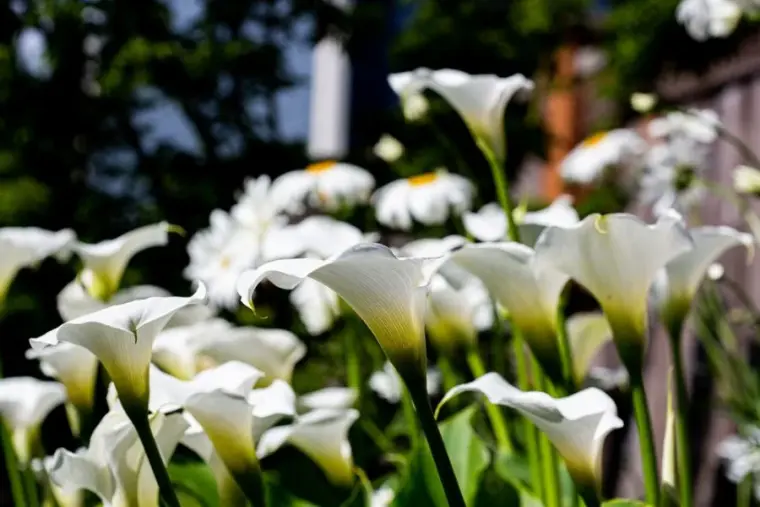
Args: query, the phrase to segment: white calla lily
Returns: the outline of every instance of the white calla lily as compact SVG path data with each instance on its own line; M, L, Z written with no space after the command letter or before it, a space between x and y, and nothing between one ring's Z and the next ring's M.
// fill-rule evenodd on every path
M93 296L102 299L108 299L119 287L123 273L132 257L141 251L154 246L162 246L167 244L170 225L165 222L159 223L138 228L114 239L103 241L95 244L77 243L74 248L83 263L83 270L80 276L82 282Z
M51 411L66 400L66 390L60 382L43 381L30 377L8 377L0 380L0 422L6 425L12 438L14 449L20 462L24 467L28 465L32 457L32 447L39 437L39 429L44 420Z
M327 286L340 295L369 327L391 361L408 383L411 378L414 385L409 388L421 390L424 384L426 357L424 330L424 316L429 278L445 258L429 259L396 257L388 247L376 244L366 244L353 247L338 255L326 260L306 259L294 259L274 261L242 274L238 282L238 291L244 304L252 307L253 295L257 286L266 278L281 288L292 289L308 277Z
M374 372L369 378L368 383L370 387L376 394L390 403L398 404L401 400L403 392L403 386L401 378L393 366L390 362L386 362L382 370ZM441 385L441 374L436 368L428 368L426 375L426 391L430 397L435 395L439 392Z
M40 369L46 376L56 379L65 386L67 397L67 412L72 431L77 436L80 432L82 422L79 417L89 417L93 408L98 368L98 358L84 347L68 343L61 343L54 346L41 349L30 349L26 351L26 359L38 359L40 363ZM68 406L72 406L75 410L71 410Z
M433 90L444 98L460 115L476 139L480 140L502 162L506 156L506 147L504 127L504 115L506 107L512 99L526 99L534 88L533 82L521 74L517 74L504 78L494 75L471 75L458 70L447 69L435 70L420 68L413 71L389 75L389 84L402 99L415 95L425 89Z
M281 379L290 382L295 365L303 358L306 352L306 346L292 332L281 329L272 329L248 327L236 327L223 334L216 339L207 341L199 352L206 364L220 364L233 360L241 361L255 367L264 373L267 380Z
M589 388L563 398L554 398L543 392L524 392L513 386L495 373L489 373L471 382L460 385L450 390L439 404L439 408L454 397L464 392L476 392L482 394L492 403L513 408L530 420L547 436L562 456L573 479L582 488L598 491L601 485L602 475L601 461L604 442L607 435L613 430L623 426L623 422L617 415L617 408L611 397L599 389Z
M33 348L40 348L66 342L84 347L94 354L104 366L115 386L121 401L126 409L146 410L149 398L149 372L153 343L158 335L175 313L184 308L194 304L204 303L206 299L205 287L201 285L191 297L154 297L113 306L72 320L38 338L29 340Z
M650 288L659 270L676 257L690 250L694 245L679 214L672 212L664 215L652 226L629 214L590 215L571 228L550 227L543 232L536 245L535 262L542 267L549 267L564 273L586 288L599 302L613 330L613 337L621 357L631 374L640 372L645 344L647 320L647 299Z
M53 505L59 507L83 507L84 503L84 491L77 487L60 487L52 481L47 472L54 462L53 456L46 456L46 457L33 459L31 463L31 467L37 479L43 486L49 496L42 505L47 506L49 501Z
M190 380L206 366L201 353L206 344L222 338L234 328L227 320L215 318L191 325L175 327L165 330L158 334L153 345L152 361L162 369L172 375L182 380Z
M592 368L592 362L603 345L612 340L612 330L604 314L600 312L589 312L587 313L577 313L568 318L566 322L566 330L573 360L573 374L576 384L580 385L589 374Z
M348 431L359 416L359 412L353 409L343 410L317 409L299 417L291 424L272 428L266 431L259 440L257 451L259 457L263 458L273 453L286 444L291 444L303 452L320 467L330 481L337 484L351 484L354 478L352 450L348 438Z
M306 410L327 409L338 410L351 408L355 403L357 399L357 394L355 390L347 387L327 387L298 397L298 405L299 409Z
M92 435L89 448L73 453L64 449L58 449L46 466L50 478L61 487L85 489L97 495L106 507L159 507L158 493L159 489L137 433L126 415L119 410L111 410L99 423ZM167 463L188 425L180 413L168 415L157 413L150 417L150 426L163 460Z
M653 288L654 295L659 305L662 319L671 330L676 326L681 326L689 311L693 300L710 266L727 250L736 246L743 245L748 248L753 247L754 241L752 234L742 233L732 228L724 226L716 227L705 226L688 230L694 244L693 249L674 258L665 266Z
M26 267L33 266L51 255L56 255L63 260L67 259L76 236L73 231L69 229L54 232L34 227L6 227L0 229L0 251L2 251L2 259L0 259L0 302L4 299L18 271Z
M513 322L521 331L527 343L547 373L562 371L558 341L556 337L556 330L559 299L569 277L562 272L545 265L540 265L536 262L534 250L524 244L510 242L469 245L453 252L450 256L451 260L469 271L480 279L499 303L508 311Z

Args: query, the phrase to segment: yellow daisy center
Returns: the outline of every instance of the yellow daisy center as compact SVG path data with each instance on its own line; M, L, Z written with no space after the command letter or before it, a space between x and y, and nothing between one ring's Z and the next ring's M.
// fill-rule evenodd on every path
M222 256L219 262L221 268L225 270L229 268L231 264L231 260L229 256L225 255L223 256Z
M327 160L329 161L324 161L308 165L305 170L310 173L321 173L329 170L333 168L337 163L336 161L332 160Z
M600 143L607 136L607 132L598 132L586 138L581 144L585 147L589 147L594 146Z
M435 181L438 177L437 173L432 172L428 173L425 173L417 176L411 177L407 179L409 185L414 187L426 185L431 183Z

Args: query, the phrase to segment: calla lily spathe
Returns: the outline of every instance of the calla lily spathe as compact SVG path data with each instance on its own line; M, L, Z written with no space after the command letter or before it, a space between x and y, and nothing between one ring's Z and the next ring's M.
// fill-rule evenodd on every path
M159 507L158 493L159 489L137 433L126 415L120 409L111 411L103 418L94 431L88 449L81 449L75 453L60 448L45 465L51 479L62 488L76 488L88 490L97 495L106 507ZM163 460L168 462L188 425L180 413L168 415L157 413L150 417L150 426Z
M748 248L752 247L754 243L753 236L725 226L715 227L706 226L688 230L694 244L693 249L686 252L672 259L661 273L653 288L654 295L658 303L662 319L668 326L679 325L684 321L699 287L711 265L725 252L732 247L743 245Z
M32 266L52 255L57 255L63 259L67 259L75 239L75 233L69 229L54 232L34 227L6 227L0 229L0 251L2 255L0 259L0 302L4 299L18 271L26 267Z
M93 408L98 367L98 358L84 347L68 343L61 343L55 346L38 349L30 349L26 351L26 359L38 359L40 363L40 370L47 376L56 379L65 386L67 397L67 409L71 405L76 411L67 410L73 434L78 435L81 429L80 416L90 414Z
M169 223L163 222L159 223L138 228L114 239L104 241L94 244L78 243L73 247L83 262L83 269L80 275L80 280L94 297L101 299L107 299L118 290L122 276L131 258L138 253L149 248L168 244Z
M524 392L513 386L495 373L489 373L471 382L460 385L449 391L439 404L439 408L454 397L464 392L476 392L482 394L492 403L514 408L534 423L552 442L563 458L574 481L582 487L600 491L602 475L601 461L604 441L610 431L623 427L623 421L618 417L615 403L607 394L597 388L588 388L564 398L553 398L544 392Z
M535 262L540 267L548 267L566 274L583 286L597 299L613 330L613 337L621 357L631 373L641 371L646 336L648 292L657 274L668 262L693 248L693 243L680 216L674 212L662 216L655 224L649 225L630 214L590 215L572 228L548 227L537 241Z
M38 338L29 340L33 348L41 348L65 342L84 347L94 354L104 366L115 386L123 405L128 409L146 410L149 398L149 370L153 344L157 336L173 316L180 310L191 305L205 303L206 297L205 287L200 285L196 293L189 297L154 297L113 306L72 320Z
M214 318L191 325L181 326L163 330L156 338L153 347L152 361L165 371L182 380L190 380L207 366L204 362L201 352L207 344L221 338L231 331L233 327L228 321L218 318Z
M291 424L275 427L265 431L258 442L257 451L260 458L266 457L288 443L299 449L318 465L330 481L337 484L350 485L354 478L352 451L348 436L349 429L359 417L359 412L353 409L343 410L318 409L298 417Z
M39 437L39 429L44 420L51 411L66 400L66 391L62 383L49 381L41 381L31 377L8 377L0 380L0 423L4 423L8 428L12 438L14 449L22 466L28 466L32 457L32 447Z
M471 75L461 71L449 69L434 70L419 68L413 71L389 75L389 84L402 99L428 89L433 90L444 98L460 115L476 139L480 140L495 156L498 160L503 161L506 156L506 147L504 127L504 115L506 107L512 99L525 100L534 88L533 82L521 74L517 74L504 78L494 75Z
M43 458L36 458L32 460L31 467L38 481L48 493L50 502L57 507L83 507L84 503L84 491L77 487L60 487L49 477L47 469L53 466L54 461L52 456L47 456ZM43 506L48 506L47 501L43 501Z
M419 389L424 381L426 358L424 327L424 315L430 277L444 259L399 258L387 247L377 244L366 244L353 247L338 255L326 260L306 259L293 259L273 261L242 275L238 282L238 291L244 304L253 307L253 296L256 288L265 278L281 288L292 289L308 277L327 286L340 295L369 327L391 361L408 383L411 378Z
M568 318L566 322L566 331L572 352L573 366L573 374L576 385L581 385L592 369L592 362L603 345L612 340L612 330L604 314L600 312L589 312L587 313L577 313Z
M560 296L569 279L568 275L549 266L536 263L536 253L528 246L512 242L502 243L485 243L466 246L451 253L450 257L451 261L463 267L480 279L499 303L508 311L515 326L519 328L528 344L547 374L562 372L558 341L556 337L557 316Z

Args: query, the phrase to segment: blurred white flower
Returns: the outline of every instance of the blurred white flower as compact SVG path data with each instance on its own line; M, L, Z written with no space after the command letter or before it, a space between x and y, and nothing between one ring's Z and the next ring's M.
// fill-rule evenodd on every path
M738 2L731 0L682 0L676 11L676 18L678 22L684 25L686 30L693 39L700 41L704 41L712 37L721 38L729 36L735 29L742 15L742 9Z
M734 190L739 193L746 194L760 194L760 171L756 168L744 165L740 165L734 169L732 174Z
M416 122L425 118L429 110L429 102L425 96L421 93L411 93L402 99L402 110L405 118L411 122Z
M12 439L14 449L21 465L25 467L29 464L32 457L32 447L39 438L39 429L44 420L51 411L66 400L66 391L62 383L49 381L41 381L31 377L10 377L0 379L0 423L6 424Z
M373 153L379 158L388 163L396 162L404 153L404 146L394 137L388 134L383 134L373 148Z
M118 392L120 400L126 409L146 410L149 398L149 372L153 343L160 332L176 312L190 305L204 303L206 298L205 288L201 285L194 295L187 297L154 297L113 306L69 321L40 337L29 340L33 348L40 348L66 342L85 347L99 359L108 373Z
M630 379L628 372L624 366L614 368L610 368L602 366L592 366L589 370L587 376L587 385L596 387L605 391L611 391L615 389L624 389L629 385Z
M707 270L707 277L713 281L717 281L724 277L725 269L722 264L715 262L710 265Z
M391 403L398 403L401 399L403 391L403 384L396 370L390 362L386 362L382 370L374 372L369 378L368 383L371 389L380 397ZM429 396L434 396L439 392L441 383L441 374L436 368L428 368L426 375L426 389Z
M377 244L361 244L327 260L307 259L288 259L269 262L255 270L245 272L238 281L238 291L244 304L253 308L253 296L258 284L267 279L281 288L292 289L308 277L327 286L339 294L367 325L380 344L389 360L398 368L406 381L411 380L417 384L423 375L426 358L424 327L424 314L430 277L445 258L399 258L387 247ZM413 385L409 389L421 389L421 385Z
M221 339L233 329L232 325L224 319L217 318L186 326L181 326L163 330L156 338L153 345L152 362L168 373L182 380L190 380L207 366L204 362L201 352L208 343Z
M42 485L45 490L49 491L55 506L60 507L82 507L84 504L84 493L80 488L71 486L67 487L61 487L56 484L52 480L47 473L47 469L52 467L54 463L54 456L47 456L43 458L36 458L31 461L31 467L37 479ZM42 504L47 506L47 503Z
M696 109L692 108L685 111L673 111L666 114L649 122L648 127L649 135L656 139L687 138L697 143L710 144L716 140L721 126L717 113L709 109Z
M371 494L370 502L369 507L390 507L395 497L395 492L391 487L387 486L383 486L378 489Z
M349 485L354 481L353 459L351 446L347 436L352 425L359 417L359 412L353 409L343 410L317 409L298 417L290 424L272 428L263 433L257 445L257 453L260 459L270 455L286 444L293 445L305 454L320 467L330 481L336 484Z
M470 209L475 190L473 184L464 177L441 170L394 181L378 189L372 197L376 218L380 224L396 229L409 230L412 226L412 219L429 226L445 223L451 212L458 215Z
M58 449L50 460L45 461L45 467L52 481L62 488L87 490L97 495L105 506L115 507L122 506L159 507L158 486L135 429L125 414L117 409L107 413L95 429L91 437L89 447L74 453L64 449ZM156 413L150 416L150 426L161 455L165 463L169 461L187 426L184 417L178 413L168 415Z
M410 72L404 72L390 75L388 79L391 88L401 97L402 101L427 89L433 90L445 99L462 118L476 140L480 140L492 153L498 161L503 162L506 156L506 147L504 125L504 115L506 107L512 99L525 100L534 88L533 82L521 74L517 74L504 78L492 74L484 75L471 75L461 71L452 69L430 70L423 67Z
M705 194L705 188L699 184L698 179L705 166L707 158L707 147L684 138L674 140L652 146L646 156L645 170L640 180L639 202L651 206L655 216L660 216L671 209L675 209L682 213L687 213L700 204Z
M315 336L321 335L331 329L335 321L341 312L339 297L333 290L314 280L306 279L292 291L289 297L290 302L296 309L303 324L310 335Z
M131 258L138 253L148 248L166 245L168 241L169 224L165 222L141 227L113 239L93 244L77 242L73 248L82 260L83 268L79 278L81 282L94 297L105 300L109 299L118 289L124 272Z
M91 413L93 408L98 367L98 358L84 347L67 343L62 343L55 346L38 349L30 349L26 351L26 359L38 359L40 363L40 369L45 375L56 379L65 386L67 397L67 413L72 431L75 435L79 435L81 428L80 416L87 416Z
M334 410L349 409L355 404L357 397L356 391L350 388L344 387L328 387L300 396L298 400L298 408L304 410L329 409Z
M646 145L643 139L631 129L624 129L620 128L605 132L599 132L587 138L575 147L563 160L560 167L560 172L563 179L568 182L582 184L589 184L597 182L607 176L612 170L625 172L637 163L640 156L646 150ZM621 175L613 174L616 178Z
M50 77L52 73L52 68L49 61L47 51L47 41L45 33L37 27L25 27L19 33L16 40L16 57L23 70L30 75L38 79L46 79Z
M274 198L273 183L268 175L262 175L255 178L247 178L244 183L244 188L235 205L231 208L230 215L245 228L250 231L257 240L262 241L271 228L275 228L286 223L286 218L281 214L282 208Z
M54 232L34 227L5 227L0 229L0 277L0 303L4 300L8 290L19 270L36 265L47 257L55 255L61 260L67 260L75 239L75 233L69 229Z
M716 449L717 455L729 462L726 471L726 476L730 481L738 484L744 480L748 475L752 474L755 485L755 496L760 498L760 428L753 426L744 426L741 435L732 435L723 440Z
M471 382L460 385L447 392L438 408L462 392L477 392L483 395L492 403L514 408L531 421L548 437L563 458L574 481L580 485L598 490L601 486L602 476L602 452L605 439L612 430L623 427L623 421L618 417L615 403L608 395L599 389L589 388L563 398L554 398L543 392L524 392L511 385L496 373L489 373Z
M366 234L351 224L326 216L311 216L295 224L286 226L273 232L270 238L271 245L266 252L266 259L273 259L300 256L315 257L323 259L363 242L368 242L374 239L375 234Z
M630 103L633 110L641 114L645 114L651 111L656 105L658 100L657 96L651 93L634 92L630 98Z
M288 172L277 178L273 183L271 189L271 199L290 214L302 214L306 209L306 204L316 209L328 211L337 211L342 206L351 206L366 203L375 185L374 177L366 170L355 165L343 162L327 161L309 165L305 169Z

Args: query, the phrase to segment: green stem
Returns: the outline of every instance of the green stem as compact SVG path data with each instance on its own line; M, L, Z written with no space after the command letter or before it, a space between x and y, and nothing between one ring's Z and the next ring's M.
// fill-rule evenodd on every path
M343 331L345 353L347 384L356 394L359 399L361 399L362 387L362 376L356 343L356 336L353 325L353 318L346 323L346 327Z
M635 416L638 432L643 475L645 486L647 502L654 506L659 505L659 484L652 426L641 371L628 371L631 378L631 389Z
M736 507L750 507L751 503L753 486L753 478L752 474L748 474L737 486L736 499Z
M538 436L537 429L527 419L521 418L525 440L526 449L528 456L532 487L534 493L538 493L542 491L542 476L538 442ZM516 364L518 386L522 391L527 391L531 390L526 353L524 349L523 341L518 329L513 326L512 329L513 333L512 340Z
M557 327L556 332L560 351L565 389L570 393L576 392L577 387L575 383L573 364L573 357L572 350L567 333L565 315L563 305L558 308Z
M39 494L37 482L31 467L27 467L27 469L22 472L28 501L27 504L31 507L39 507L40 505Z
M499 450L510 455L513 451L513 447L506 422L499 406L486 401L485 403L487 415L491 424ZM467 361L474 378L478 378L486 374L485 368L476 348L472 347L467 353Z
M516 242L520 242L520 233L513 216L514 205L509 190L509 186L502 163L497 159L491 149L481 140L477 138L477 144L483 153L487 160L491 169L493 181L496 188L498 198L506 216L508 227L507 235L510 240Z
M457 479L432 411L425 388L424 383L416 382L420 385L409 389L410 396L416 409L417 415L434 459L440 480L448 502L449 507L467 507L460 489Z
M135 409L124 406L125 410L136 431L139 438L142 444L147 458L159 487L160 498L170 507L181 507L178 500L162 458L150 426L147 410L141 408Z
M493 320L491 344L492 348L492 369L496 372L502 375L506 375L507 371L507 364L506 360L507 356L506 341L506 334L498 307L498 303L494 300L492 305L493 315Z
M673 323L670 327L670 343L676 389L676 409L675 418L676 440L676 456L678 468L678 482L681 507L693 507L693 502L691 460L690 443L688 423L689 419L689 403L681 355L681 334L683 321L675 318Z
M0 438L2 445L2 450L5 460L6 468L11 489L11 493L13 501L13 505L17 507L28 507L21 476L18 466L16 455L7 427L1 419L0 421Z
M417 418L415 410L415 405L409 391L406 386L402 386L402 394L401 401L403 414L407 424L411 448L413 449L417 449L419 445L419 427L417 422Z
M458 384L458 378L449 358L445 354L440 354L437 360L437 365L441 375L442 383L444 392L447 392Z
M552 444L544 434L540 432L539 437L539 443L542 460L544 502L547 507L561 507L561 490L559 482L559 462L557 454ZM537 361L534 358L533 365L535 383L538 390L552 394L551 389L547 380Z

